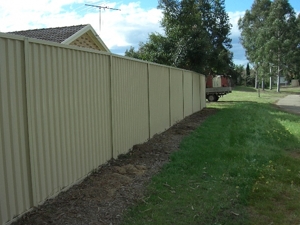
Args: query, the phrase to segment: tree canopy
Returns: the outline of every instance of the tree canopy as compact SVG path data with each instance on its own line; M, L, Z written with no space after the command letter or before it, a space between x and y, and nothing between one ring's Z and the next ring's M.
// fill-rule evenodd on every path
M300 17L297 18L295 12L287 0L255 0L252 6L251 10L247 10L244 16L239 21L239 28L241 31L241 42L245 49L248 60L253 64L259 74L263 75L269 73L271 67L277 67L278 83L279 88L279 79L280 73L285 72L286 76L290 76L290 78L299 78L300 44L299 27L300 21Z
M150 33L147 43L140 43L138 51L132 47L126 51L124 55L140 59L191 70L207 74L210 73L228 73L233 66L232 59L232 54L229 50L231 47L231 39L229 38L231 26L228 15L225 11L225 0L159 0L158 8L162 9L163 17L161 24L164 30L164 34Z

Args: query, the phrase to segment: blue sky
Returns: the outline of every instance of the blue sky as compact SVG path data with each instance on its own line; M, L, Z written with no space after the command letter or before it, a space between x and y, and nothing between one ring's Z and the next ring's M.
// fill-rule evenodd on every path
M146 42L149 33L154 32L162 33L163 31L160 26L160 21L162 17L161 11L156 8L158 4L157 0L112 0L108 1L88 0L7 0L0 0L0 32L53 27L77 25L80 24L91 24L95 30L113 53L123 55L126 49L131 46L138 48L140 42ZM247 64L243 47L240 45L239 40L240 33L237 27L237 21L244 14L245 10L250 9L254 0L225 0L226 10L229 16L232 27L231 35L233 48L231 50L234 54L234 64ZM84 4L91 4L111 7L121 9L121 11L109 10L102 10L101 15L101 27L99 24L99 13L98 8L88 7ZM300 0L290 0L289 2L296 12L300 13Z

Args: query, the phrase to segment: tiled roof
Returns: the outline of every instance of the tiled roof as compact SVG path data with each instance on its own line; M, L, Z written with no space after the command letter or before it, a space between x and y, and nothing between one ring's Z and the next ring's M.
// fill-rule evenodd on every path
M7 33L19 35L31 38L33 38L61 43L82 29L88 25L78 25L74 26L68 26L64 27L48 28L29 30L19 31L9 32Z

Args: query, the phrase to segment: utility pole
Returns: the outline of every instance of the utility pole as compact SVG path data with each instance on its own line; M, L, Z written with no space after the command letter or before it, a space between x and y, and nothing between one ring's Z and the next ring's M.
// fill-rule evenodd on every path
M89 4L85 4L85 6L87 6L94 7L99 9L99 33L101 30L101 13L102 9L106 10L104 9L116 10L121 11L121 9L113 8L111 8L107 6L101 6Z

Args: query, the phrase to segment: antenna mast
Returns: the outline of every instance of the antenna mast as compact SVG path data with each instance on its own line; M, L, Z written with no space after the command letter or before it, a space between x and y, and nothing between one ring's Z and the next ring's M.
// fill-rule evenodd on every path
M107 6L101 6L89 4L85 4L85 6L95 7L99 9L99 33L101 30L101 11L102 9L106 10L104 9L116 10L121 11L121 9L113 8L111 8Z

